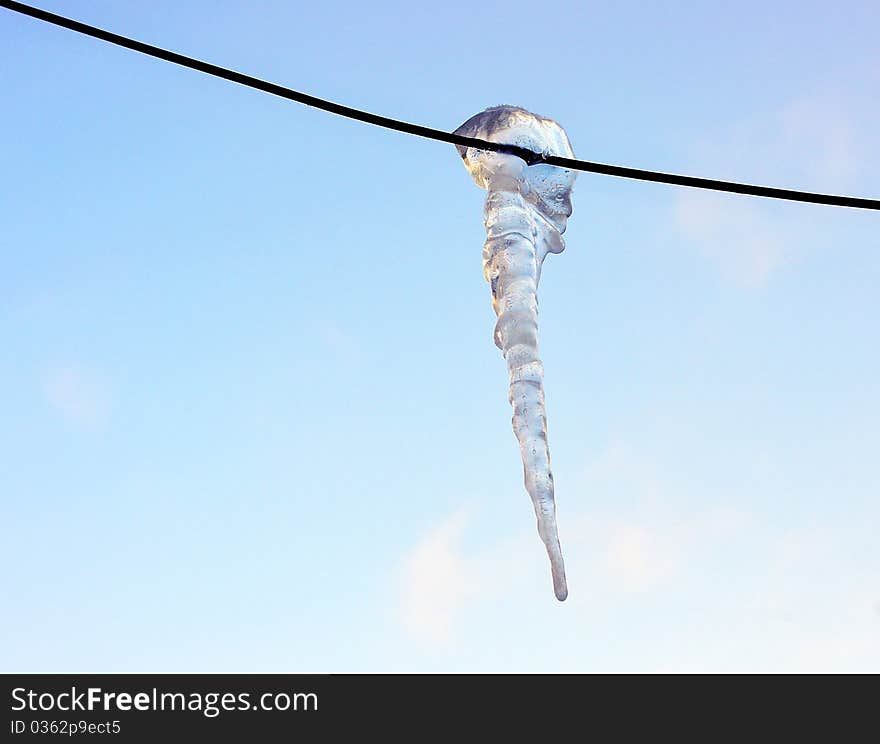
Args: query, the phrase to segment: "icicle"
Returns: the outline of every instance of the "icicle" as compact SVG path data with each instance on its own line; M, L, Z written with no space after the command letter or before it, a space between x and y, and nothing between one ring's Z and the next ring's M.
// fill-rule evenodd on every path
M570 196L576 173L570 170L541 164L530 166L516 156L458 146L458 150L476 183L488 192L483 214L487 237L483 250L484 273L491 286L493 307L498 317L495 329L495 343L503 352L509 372L509 397L513 410L513 428L521 448L525 484L535 508L538 530L550 558L555 595L561 601L568 597L563 559L557 531L553 482L547 438L542 366L538 352L538 317L537 288L544 259L548 252L559 253L564 249L563 233L572 210ZM534 151L574 158L566 133L557 123L513 106L498 106L477 114L456 130L456 134L524 147Z

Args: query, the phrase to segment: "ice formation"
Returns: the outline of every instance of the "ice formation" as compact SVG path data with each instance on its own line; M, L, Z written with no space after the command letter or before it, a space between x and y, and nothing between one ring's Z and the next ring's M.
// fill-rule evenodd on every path
M572 210L570 196L576 172L543 164L528 166L524 160L513 155L457 146L465 165L478 186L488 190L483 216L487 235L483 250L484 275L491 285L493 309L498 317L493 338L506 359L509 375L509 399L513 408L513 428L519 443L524 467L524 480L535 509L538 530L550 559L555 595L561 601L568 597L563 558L557 530L553 480L547 438L542 365L538 352L538 317L537 288L544 259L548 253L561 253L564 248L563 233ZM556 122L513 106L492 107L470 118L456 130L456 134L501 143L517 145L536 152L574 158L566 133Z

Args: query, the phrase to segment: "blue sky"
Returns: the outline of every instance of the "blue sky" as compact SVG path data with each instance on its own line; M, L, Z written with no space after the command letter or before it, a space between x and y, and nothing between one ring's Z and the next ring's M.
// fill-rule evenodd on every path
M873 213L715 195L582 174L576 185L565 253L546 260L540 290L549 433L571 598L556 603L510 426L504 362L491 340L494 319L480 261L482 199L452 147L360 125L112 47L3 11L0 15L0 80L3 90L0 221L0 548L2 671L876 671L880 666L880 463L879 222ZM41 7L346 104L449 130L489 105L514 103L560 121L581 158L787 187L880 196L879 11L875 3L540 3L447 3L442 10L410 3L41 1Z

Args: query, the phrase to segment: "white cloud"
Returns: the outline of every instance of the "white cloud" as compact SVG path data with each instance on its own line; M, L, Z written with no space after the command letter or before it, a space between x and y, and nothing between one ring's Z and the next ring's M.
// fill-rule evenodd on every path
M793 247L798 244L792 232L785 229L778 220L770 216L748 198L731 196L696 190L683 190L678 196L675 208L675 217L678 228L703 254L715 262L727 277L747 287L757 287L763 285L772 273L792 260Z
M654 586L661 580L675 570L677 561L674 545L666 544L656 532L644 526L627 524L616 526L609 537L606 553L606 569L622 586L631 591L641 591Z
M471 562L464 555L461 548L461 535L469 521L466 512L459 511L448 518L421 538L405 560L403 572L403 618L405 626L413 635L441 645L447 644L452 639L456 618L463 605L475 596L477 588Z
M50 406L68 421L84 429L98 429L106 423L110 408L106 386L98 380L96 376L78 367L68 366L53 370L45 376L43 383L43 393Z
M676 465L667 466L617 440L586 463L580 483L568 486L560 497L560 526L571 594L563 606L553 600L546 558L532 524L489 542L477 536L472 549L463 538L469 528L479 533L482 519L461 510L447 517L419 541L404 559L401 620L411 635L443 653L437 660L455 659L455 667L492 672L501 669L643 671L861 671L880 661L880 617L878 613L875 547L869 519L854 516L851 522L830 527L805 524L802 514L781 521L774 511L772 483L765 499L749 498L751 505L766 500L767 512L748 512L739 505L736 492L701 483L700 499L676 478ZM486 651L487 636L499 623L529 635L529 650L517 649L509 662ZM529 633L534 624L546 623L547 634Z
M838 193L857 192L860 158L868 146L854 122L864 119L855 109L858 104L817 96L796 100L770 114L738 123L708 136L695 147L694 172L724 179L812 191ZM725 276L747 287L760 287L779 269L800 259L817 245L819 220L832 219L830 212L817 212L817 207L692 189L679 189L672 218L680 233L700 252L718 265Z
M411 635L441 647L452 643L461 615L480 605L487 606L522 593L552 601L549 565L532 522L517 532L471 552L465 549L462 538L468 527L480 527L471 512L461 508L428 531L404 558L401 574L402 622ZM607 511L582 509L572 512L570 505L577 502L577 495L571 492L560 524L571 577L578 574L593 603L607 596L651 590L676 571L678 560L676 544L682 540L681 530L676 525L652 523L641 514L622 515ZM647 465L636 461L621 443L614 443L590 466L590 476L582 490L591 493L586 503L620 503L620 494L653 504L660 490ZM524 490L519 496L528 499Z
M682 554L702 539L715 539L743 522L732 510L711 509L683 520L678 513L657 506L668 496L649 462L637 457L617 440L589 464L581 486L567 494L559 522L570 582L581 588L567 604L612 605L625 595L654 591L679 573ZM455 639L455 630L464 612L524 594L542 601L552 600L549 565L539 538L531 522L516 533L468 552L461 539L468 528L481 526L471 512L462 508L443 520L421 538L403 560L401 591L402 622L412 636L446 647ZM591 505L577 510L571 507L576 503Z
M362 354L361 348L356 338L349 332L341 326L333 323L327 323L320 327L319 332L321 339L340 364L347 367L354 366L360 362Z

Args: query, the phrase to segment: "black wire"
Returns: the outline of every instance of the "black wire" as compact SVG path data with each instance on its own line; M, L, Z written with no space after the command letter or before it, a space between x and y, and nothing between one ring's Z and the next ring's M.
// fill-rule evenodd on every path
M341 116L382 127L455 145L516 155L531 165L542 163L574 170L626 178L764 197L836 206L880 210L880 200L857 197L822 194L666 173L579 160L533 152L529 149L459 135L370 113L325 100L272 83L138 41L12 0L0 0L0 7L141 53Z

